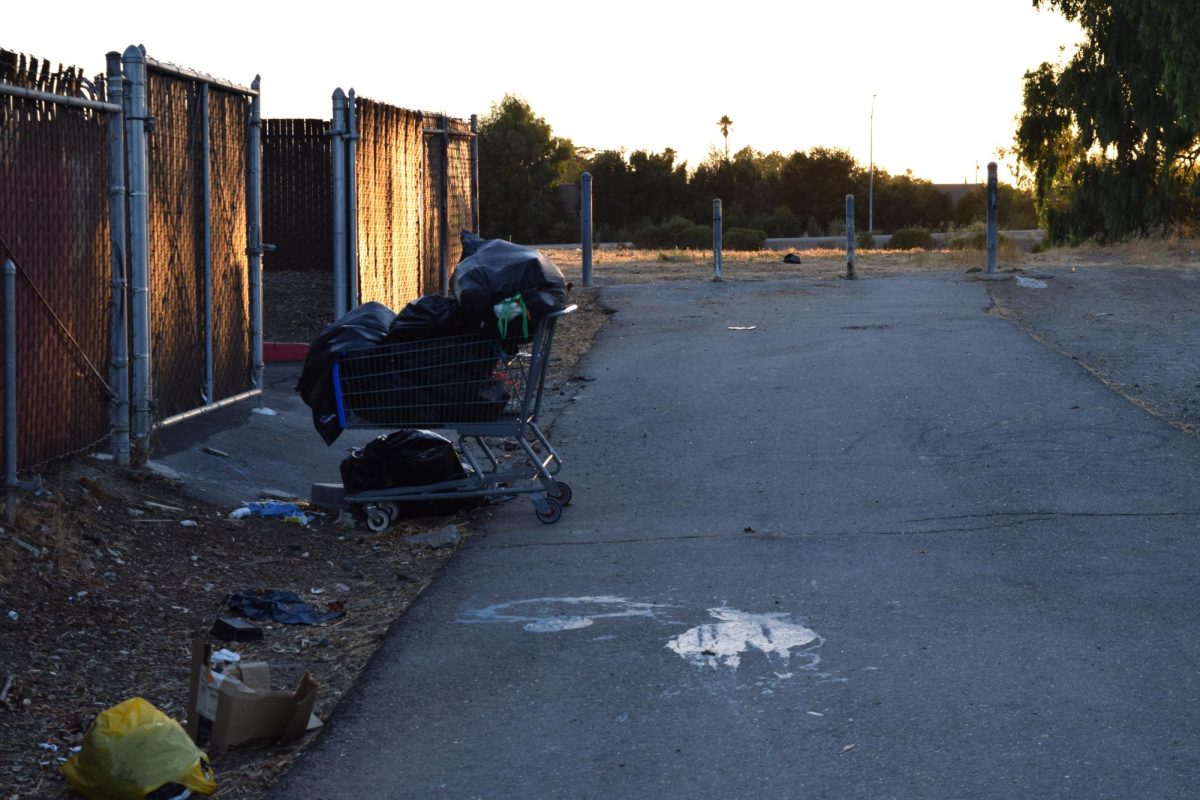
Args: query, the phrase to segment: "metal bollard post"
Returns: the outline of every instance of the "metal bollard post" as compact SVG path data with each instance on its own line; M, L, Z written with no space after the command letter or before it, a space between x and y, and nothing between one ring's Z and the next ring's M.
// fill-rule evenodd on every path
M722 227L723 220L722 211L722 201L719 199L713 199L713 245L714 267L714 275L712 279L715 283L723 281L722 272L722 238L723 240Z
M147 75L145 53L140 47L130 45L122 56L128 91L123 95L126 111L125 147L128 164L129 304L130 345L131 353L130 370L132 411L131 434L131 462L140 466L148 459L149 441L153 420L151 353L152 349L149 295L149 193L147 123L150 115L147 106Z
M989 162L988 167L987 212L987 230L986 249L987 255L986 274L993 275L997 273L998 214L998 200L997 167L996 162Z
M853 194L847 194L845 198L846 208L846 239L847 265L846 278L851 280L855 279L855 249L856 245L855 238L855 199Z
M593 227L592 176L588 171L581 174L581 231L582 253L582 281L585 288L592 286Z
M10 525L14 522L16 495L19 484L17 476L17 394L15 294L16 265L7 258L4 263L4 326L5 330L4 345L5 356L4 421L6 503L6 521Z

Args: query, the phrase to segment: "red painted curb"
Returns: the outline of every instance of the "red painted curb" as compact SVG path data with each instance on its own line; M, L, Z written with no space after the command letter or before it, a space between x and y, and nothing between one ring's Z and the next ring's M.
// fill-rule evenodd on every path
M309 350L309 345L301 343L279 343L265 342L263 346L263 357L265 363L292 362L299 362L305 359Z

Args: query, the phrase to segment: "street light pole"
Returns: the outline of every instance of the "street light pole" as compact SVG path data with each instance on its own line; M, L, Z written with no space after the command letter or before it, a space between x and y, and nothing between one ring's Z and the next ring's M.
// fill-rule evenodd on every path
M869 156L870 161L869 172L868 216L868 235L873 234L873 121L875 101L876 95L873 93L870 116L870 133Z

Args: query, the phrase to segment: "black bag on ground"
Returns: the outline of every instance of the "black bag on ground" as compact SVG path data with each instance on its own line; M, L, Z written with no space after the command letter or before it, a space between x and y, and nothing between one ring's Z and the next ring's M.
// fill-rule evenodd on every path
M310 346L296 390L311 409L314 426L327 445L332 444L342 431L338 418L332 371L340 353L371 347L382 343L396 314L381 303L371 302L356 307L320 332Z
M341 462L341 475L344 488L348 492L426 485L465 478L466 472L451 441L434 432L422 430L403 430L380 436L362 448L352 450L350 455Z
M536 250L502 240L485 240L469 232L462 232L463 256L451 277L451 288L458 301L462 317L472 329L500 339L494 306L518 294L528 317L528 336L520 319L513 319L508 327L508 338L529 339L534 326L544 317L565 307L567 296L566 280L558 267Z

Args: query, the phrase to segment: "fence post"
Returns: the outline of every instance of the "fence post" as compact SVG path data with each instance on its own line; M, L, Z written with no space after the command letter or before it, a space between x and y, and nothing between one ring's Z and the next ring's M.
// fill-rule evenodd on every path
M124 113L109 111L106 118L109 150L109 205L111 268L110 333L111 358L109 376L114 395L111 402L110 415L113 439L113 455L116 463L123 467L129 465L129 409L128 344L126 293L126 204L124 130ZM107 101L123 109L123 77L120 53L110 51L107 55Z
M331 168L333 199L332 205L333 221L333 262L334 320L347 313L346 232L345 156L344 149L346 95L340 87L333 92L331 127Z
M846 208L846 221L847 279L855 280L855 250L856 246L855 235L855 199L853 194L847 194L845 198Z
M6 508L6 521L10 525L14 522L16 495L19 484L17 476L17 419L16 318L15 289L16 267L12 260L6 259L4 263L4 350L5 354L4 425Z
M346 189L347 205L346 239L347 243L347 310L357 307L360 302L359 280L357 206L357 143L358 137L356 99L355 91L352 87L348 95L347 104L347 129L345 138L347 147Z
M203 82L200 88L203 203L203 249L204 303L205 364L203 399L206 406L214 402L213 318L212 227L211 158L209 84Z
M472 114L470 119L471 129L470 160L470 182L472 218L472 231L478 235L480 231L479 198L479 161L478 138L478 118L476 114Z
M262 255L264 251L262 240L262 159L261 130L262 124L260 95L261 77L257 75L250 86L254 91L251 100L251 111L249 133L249 149L248 168L249 186L247 207L249 240L249 289L251 350L253 370L251 384L253 389L262 389L264 385L262 277Z
M442 295L449 295L449 249L450 251L448 209L449 203L449 119L444 115L438 115L440 166L440 177L438 191L439 215L439 290Z
M997 167L996 162L990 162L988 166L986 251L987 255L986 268L986 274L992 275L997 273L998 216L998 200Z
M129 224L129 292L130 300L132 411L132 461L142 465L148 458L148 442L152 424L151 367L151 349L148 288L149 280L148 181L146 127L148 116L145 53L139 46L130 46L124 52L123 59L129 90L126 96L126 142L128 169Z
M589 172L583 172L581 176L581 204L582 280L584 288L592 286L593 227L592 176Z
M722 201L718 199L713 199L713 215L712 219L713 237L714 274L712 280L717 283L723 280L722 273L722 225L723 221L722 212Z

